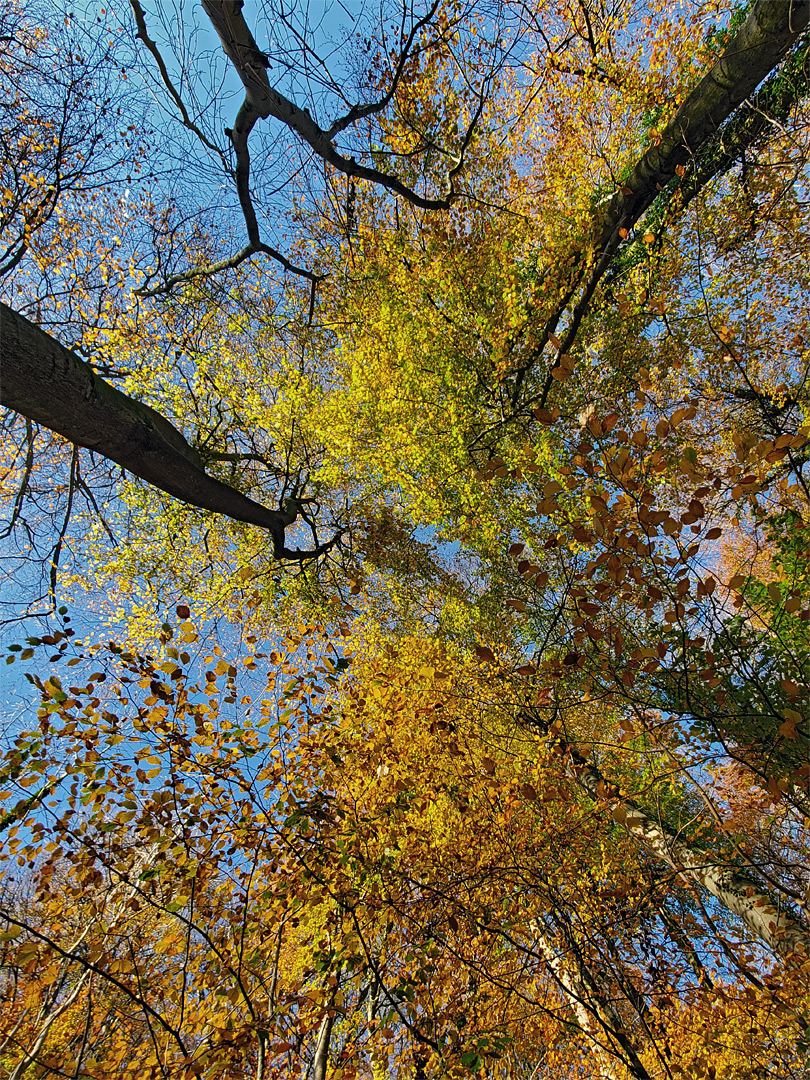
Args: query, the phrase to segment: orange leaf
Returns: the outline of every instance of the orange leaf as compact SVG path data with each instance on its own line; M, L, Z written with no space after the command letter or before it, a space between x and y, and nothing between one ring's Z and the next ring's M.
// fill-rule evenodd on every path
M791 718L783 722L779 727L778 732L784 737L791 740L797 739L798 735L796 724Z

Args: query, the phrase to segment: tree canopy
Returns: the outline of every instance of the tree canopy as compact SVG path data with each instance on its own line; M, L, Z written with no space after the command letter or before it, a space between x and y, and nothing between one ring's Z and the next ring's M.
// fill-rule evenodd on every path
M385 0L377 5L223 1L60 6L44 1L0 14L0 281L4 658L11 700L26 685L0 745L0 1068L5 1076L187 1080L425 1080L473 1076L533 1080L806 1077L810 1029L810 761L808 757L810 341L810 2L694 0Z

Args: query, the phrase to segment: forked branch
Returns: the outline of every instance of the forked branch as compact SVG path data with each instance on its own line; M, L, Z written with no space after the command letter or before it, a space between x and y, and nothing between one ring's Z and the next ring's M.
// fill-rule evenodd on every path
M334 137L359 119L382 111L393 97L402 75L401 61L388 93L378 102L364 106L356 106L327 130L321 128L306 109L301 108L271 85L267 74L268 58L259 48L242 14L242 0L202 0L202 5L213 25L246 90L246 96L231 134L238 161L249 168L247 153L247 137L258 119L272 117L282 123L301 139L325 162L340 172L356 179L363 179L391 191L416 207L427 210L446 210L460 196L449 177L449 192L442 198L430 198L419 194L393 174L360 163L353 157L347 157L336 149ZM438 5L434 4L427 16L416 26L408 42L412 42L419 28L428 21ZM456 162L453 175L458 173L464 162ZM237 187L240 183L238 163L237 168ZM469 144L471 133L464 137Z
M94 372L90 365L20 314L0 302L0 363L3 377L0 386L0 404L60 434L78 446L92 449L150 484L184 502L268 530L272 539L274 558L301 562L324 555L338 544L343 531L310 551L287 548L284 531L299 518L298 504L287 499L282 510L269 509L206 473L199 453L168 420L151 407L125 395Z
M237 157L236 182L239 199L247 227L249 243L233 255L217 261L203 264L169 276L157 286L147 284L136 290L137 295L151 297L169 292L176 286L197 279L211 277L223 271L237 267L257 254L264 254L280 264L285 271L302 277L316 284L323 277L293 263L281 252L262 241L249 190L250 163L246 135L242 149L234 143ZM156 43L148 34L144 12L139 0L130 0L137 28L136 35L154 58L163 83L179 112L183 125L195 135L207 149L216 154L228 175L234 175L226 155L201 129L191 117L186 106L169 73L162 55ZM243 175L240 183L240 171Z

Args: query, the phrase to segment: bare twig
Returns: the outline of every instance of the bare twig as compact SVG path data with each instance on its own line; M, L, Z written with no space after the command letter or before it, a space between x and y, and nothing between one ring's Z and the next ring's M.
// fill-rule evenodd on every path
M135 18L137 29L136 37L140 39L155 60L163 83L176 105L184 126L198 137L205 147L215 153L219 158L226 170L230 171L228 161L221 148L211 141L191 118L182 99L171 78L159 49L154 40L150 38L146 27L145 14L139 0L129 0Z

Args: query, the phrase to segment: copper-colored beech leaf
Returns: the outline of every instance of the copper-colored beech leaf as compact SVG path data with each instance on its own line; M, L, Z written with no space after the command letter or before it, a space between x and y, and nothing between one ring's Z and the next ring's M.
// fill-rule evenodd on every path
M806 387L810 382L807 77L810 0L613 4L581 2L350 3L344 28L304 16L330 6L225 2L125 4L132 24L120 33L118 9L11 0L0 17L0 405L0 557L8 579L1 653L14 719L0 745L0 1071L3 1077L246 1080L477 1077L798 1078L807 1055L809 928L801 869L810 864L806 671L809 628ZM200 174L196 146L217 168ZM155 125L154 93L169 110Z

